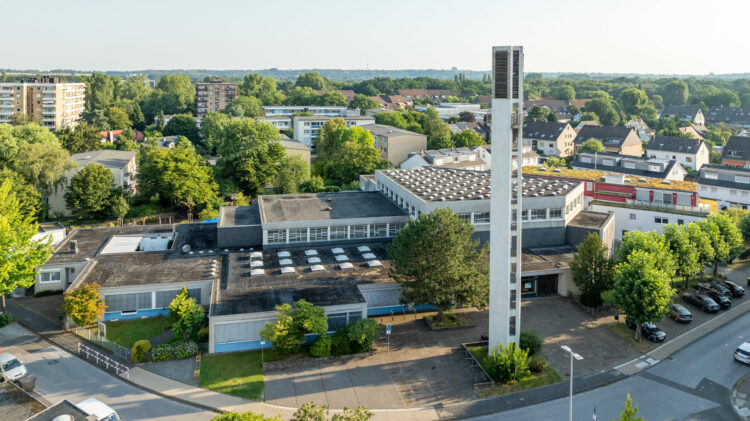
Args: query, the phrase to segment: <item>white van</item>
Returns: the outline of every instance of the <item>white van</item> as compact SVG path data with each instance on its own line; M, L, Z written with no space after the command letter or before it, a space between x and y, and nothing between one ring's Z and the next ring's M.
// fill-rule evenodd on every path
M89 415L94 415L97 417L97 421L119 421L120 419L118 415L114 410L95 398L89 398L75 405Z

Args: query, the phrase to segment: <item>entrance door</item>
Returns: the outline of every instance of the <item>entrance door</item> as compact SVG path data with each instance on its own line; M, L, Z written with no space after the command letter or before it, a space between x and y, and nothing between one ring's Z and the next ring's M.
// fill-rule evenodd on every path
M553 274L551 275L546 275L538 276L537 281L537 287L538 295L550 295L557 294L558 290L558 274Z

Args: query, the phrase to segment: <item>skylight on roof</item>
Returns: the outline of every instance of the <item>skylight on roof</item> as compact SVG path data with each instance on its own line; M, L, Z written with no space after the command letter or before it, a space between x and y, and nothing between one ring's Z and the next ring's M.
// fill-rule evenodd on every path
M349 260L347 256L343 254L339 254L335 256L335 259L340 262L347 261Z
M295 273L295 269L292 267L282 267L281 269L281 273L284 274L288 274Z
M369 267L381 267L382 265L382 263L378 260L371 260L367 262Z
M334 254L340 254L344 253L344 252L343 248L334 248L330 251Z
M316 263L320 263L321 261L322 260L318 257L311 257L307 259L310 264Z
M367 246L358 246L357 249L360 253L369 252L372 250Z
M282 266L288 266L293 264L293 263L292 259L280 259L279 264Z
M340 269L352 269L354 266L351 264L353 263L345 262L339 264Z
M321 271L325 271L325 270L324 266L320 265L312 265L310 269L313 272Z
M305 251L305 255L308 256L317 256L318 254L317 250L313 249L309 249Z
M251 253L250 256L251 259L262 259L262 252L258 251L255 251Z
M251 276L261 276L265 274L264 270L259 268L257 268L251 270Z
M263 261L258 260L254 260L250 262L250 267L252 268L256 268L263 267Z
M276 255L281 258L290 257L290 252L288 251L281 251Z
M376 257L376 255L372 253L366 253L362 254L362 256L364 259L375 259Z

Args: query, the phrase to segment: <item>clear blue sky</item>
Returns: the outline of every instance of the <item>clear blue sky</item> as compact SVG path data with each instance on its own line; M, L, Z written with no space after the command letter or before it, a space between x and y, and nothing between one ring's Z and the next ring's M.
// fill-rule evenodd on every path
M305 68L390 69L451 68L489 70L491 45L523 45L526 52L526 71L670 73L693 74L750 72L749 0L514 0L450 0L277 0L273 1L189 0L0 0L0 67L11 68L102 70L166 69L190 68L221 69Z

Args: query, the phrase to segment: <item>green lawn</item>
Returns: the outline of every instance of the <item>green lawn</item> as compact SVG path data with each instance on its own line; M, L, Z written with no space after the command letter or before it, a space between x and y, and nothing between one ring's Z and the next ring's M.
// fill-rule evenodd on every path
M204 355L201 362L200 381L200 386L218 392L253 400L260 400L264 387L264 377L261 362L261 351L247 351L235 353ZM264 350L264 361L268 362L281 360L288 357L273 350L274 349Z
M500 395L536 388L562 381L561 376L557 373L548 365L544 371L539 373L531 372L530 375L515 382L503 383L497 383L493 386L486 389L477 390L479 397L484 397ZM487 356L487 346L478 346L476 347L469 347L468 349L480 364L484 364Z
M614 323L612 324L608 324L607 327L631 345L641 352L647 352L653 349L654 346L647 339L643 338L639 341L634 340L635 331L627 327L625 323Z
M166 331L169 327L169 320L165 317L155 317L153 318L139 319L110 322L107 323L107 339L129 348L137 341L141 339L149 339Z

